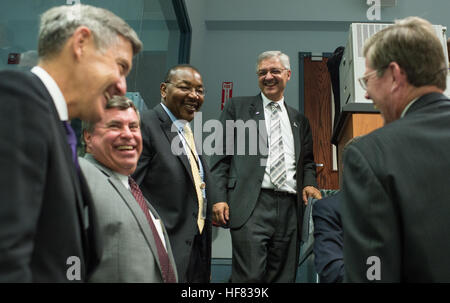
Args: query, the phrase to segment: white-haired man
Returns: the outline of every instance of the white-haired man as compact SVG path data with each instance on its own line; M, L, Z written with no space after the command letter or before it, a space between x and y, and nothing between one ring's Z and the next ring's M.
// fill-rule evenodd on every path
M240 156L238 147L244 144L247 152L253 149L250 131L246 131L245 137L233 136L234 130L227 130L224 140L223 155L216 155L211 158L211 171L218 186L218 193L211 201L223 201L213 204L213 220L220 224L230 224L232 240L232 282L294 282L298 265L300 230L304 205L309 197L320 198L320 191L317 189L312 137L308 119L285 103L284 91L291 74L288 56L278 51L268 51L259 55L257 62L257 75L261 93L255 96L231 98L226 104L220 119L225 129L228 121L256 121L257 132L264 141L262 145L268 147L268 151L259 149L256 155L246 154Z

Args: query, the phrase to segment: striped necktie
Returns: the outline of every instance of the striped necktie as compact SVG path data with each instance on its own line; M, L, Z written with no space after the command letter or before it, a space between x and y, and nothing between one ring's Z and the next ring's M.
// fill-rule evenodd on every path
M271 112L270 143L270 160L271 158L270 167L270 178L276 189L278 189L282 187L286 181L286 174L285 157L282 137L281 124L281 113L280 115L281 108L276 102L272 102L268 104L271 108L272 114Z

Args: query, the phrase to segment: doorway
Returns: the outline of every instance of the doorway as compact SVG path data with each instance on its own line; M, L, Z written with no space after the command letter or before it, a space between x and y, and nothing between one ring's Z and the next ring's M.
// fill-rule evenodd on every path
M332 123L333 119L333 106L331 82L326 62L333 53L324 53L319 56L314 56L310 53L300 51L299 56L299 103L299 108L309 120L312 132L314 147L314 158L317 165L317 181L320 189L339 189L338 174L335 151L335 147L331 143L331 139L333 127Z

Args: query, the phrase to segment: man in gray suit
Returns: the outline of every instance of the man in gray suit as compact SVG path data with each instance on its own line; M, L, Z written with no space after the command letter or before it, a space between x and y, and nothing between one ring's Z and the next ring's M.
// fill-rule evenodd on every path
M258 132L245 131L245 136L233 135L244 132L226 130L223 155L212 156L211 171L218 185L218 194L211 200L220 202L213 205L213 218L216 223L230 225L233 249L232 254L232 282L294 282L298 263L300 226L303 214L303 204L307 202L308 197L321 198L316 182L316 177L311 130L307 118L291 107L286 105L284 91L291 74L288 56L278 51L268 51L259 55L257 62L258 81L261 93L255 96L233 98L227 102L220 119L224 126L234 122L244 121L248 126L255 125ZM251 154L253 138L263 139L259 146L269 146L268 151L260 148L257 153ZM240 149L243 143L248 154L241 155Z
M344 155L344 163L342 197L342 220L344 231L344 244L345 282L450 282L450 243L449 239L450 219L450 101L443 93L446 87L447 64L442 45L429 22L416 17L401 20L377 33L366 42L364 53L366 60L366 73L359 81L366 91L366 98L371 99L380 110L386 125L350 145Z
M137 185L130 176L135 170L142 148L139 114L131 100L120 96L115 96L108 101L102 120L96 124L88 123L83 123L83 133L87 153L84 158L79 159L80 166L92 193L94 206L97 211L101 238L104 246L100 264L91 277L90 282L177 282L176 269L167 233L158 215L154 209L143 197Z

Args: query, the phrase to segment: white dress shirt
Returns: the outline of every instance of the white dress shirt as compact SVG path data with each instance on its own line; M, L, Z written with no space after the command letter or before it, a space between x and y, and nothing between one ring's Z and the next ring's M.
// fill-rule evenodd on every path
M275 102L280 105L281 110L280 114L283 145L283 149L285 154L285 158L286 174L287 178L285 184L279 190L295 194L296 194L296 181L294 177L296 173L295 156L294 140L291 125L284 102L284 97L280 100ZM262 188L269 189L275 189L275 188L270 179L270 163L272 163L270 148L271 142L270 134L271 126L271 117L272 111L269 105L273 101L269 99L262 93L261 94L263 102L265 122L268 136L269 155L266 163L267 163L262 184Z
M161 221L161 220L155 218L149 208L149 213L152 220L157 230L159 236L167 252L167 249L165 240L162 228ZM122 183L131 193L131 190L128 179L128 176L124 175L121 174L116 172L112 172Z
M66 101L60 89L54 79L42 68L38 66L36 66L31 69L31 72L35 74L43 83L52 98L56 108L61 121L68 121L68 110Z

